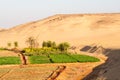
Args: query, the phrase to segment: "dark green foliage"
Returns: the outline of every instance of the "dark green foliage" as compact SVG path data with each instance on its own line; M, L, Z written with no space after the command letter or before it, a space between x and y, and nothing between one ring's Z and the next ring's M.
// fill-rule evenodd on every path
M18 57L0 57L0 65L11 64L20 64L20 58Z
M18 47L18 42L16 42L18 41L14 42L14 46L15 48Z
M47 47L52 47L52 41L48 41L47 43Z
M48 42L44 41L43 40L42 47L49 47L56 48L56 43L51 41L46 41Z
M43 47L47 47L47 42L43 41L42 46Z
M7 43L8 47L11 47L11 43Z
M55 42L52 42L52 48L57 49L57 46Z
M65 42L64 43L60 43L58 46L58 49L61 51L68 51L66 50L70 47L69 43Z

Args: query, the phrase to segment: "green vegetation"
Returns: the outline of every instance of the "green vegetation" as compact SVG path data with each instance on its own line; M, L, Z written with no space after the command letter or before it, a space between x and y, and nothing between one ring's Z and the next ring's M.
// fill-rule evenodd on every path
M91 56L83 55L69 55L78 61L81 62L96 62L101 61L99 59Z
M36 45L37 42L36 41L33 37L29 37L31 38L28 38L27 43L29 44L29 48L25 48L24 51L25 51L25 55L29 57L28 59L31 64L35 64L50 63L68 63L83 62L97 62L100 60L98 59L97 58L85 55L73 54L68 52L68 50L70 46L70 44L66 42L61 43L57 45L56 44L54 41L43 41L42 46L42 48L37 48ZM20 61L19 57L0 57L0 65L9 64L19 64L20 62ZM18 42L14 42L14 46L15 48L18 47ZM8 43L9 48L11 45L11 43ZM0 48L0 50L3 50L3 48Z
M50 55L45 55L33 56L29 56L29 60L31 64L35 64L48 63L67 63L80 62L98 62L99 60L99 59L89 56L84 55L80 55L76 54L78 55L64 54L48 54Z
M8 47L11 47L11 43L7 43Z
M50 61L48 57L46 56L30 56L29 59L30 63L33 64L37 64L46 63L50 63Z
M54 49L50 47L45 47L43 48L35 48L29 49L31 48L27 48L23 49L25 50L25 55L32 56L33 55L37 55L35 56L39 55L43 55L54 54L58 53L59 55L60 51L55 49Z
M5 50L7 49L5 48L0 48L0 51Z
M53 41L54 42L50 41L43 41L42 45L43 49L45 47L50 47L56 49L57 47L55 42Z
M70 46L69 43L65 42L64 43L60 43L58 46L58 49L61 51L67 51Z
M20 58L18 57L0 57L0 65L13 64L19 64L20 62Z
M23 49L25 50L25 54L28 55L45 55L52 54L56 54L65 53L63 52L68 53L67 51L70 45L68 44L70 43L64 42L57 45L56 44L53 40L53 42L51 41L43 41L42 46L42 48L36 48L32 47ZM32 45L31 39L29 39L31 44Z
M39 64L44 63L66 63L81 62L95 62L99 61L99 59L89 56L84 55L80 55L76 54L75 56L75 54L73 55L68 52L68 50L70 46L70 44L66 42L61 43L57 45L56 44L54 41L43 41L42 46L42 48L32 48L34 47L30 48L25 48L24 51L25 49L25 53L28 57L29 55L29 60L31 64L36 64L34 63L38 64L41 63Z
M51 60L55 63L70 63L77 62L77 60L71 57L66 54L50 54L50 56Z
M16 41L15 40L14 45L15 48L18 47L18 42Z

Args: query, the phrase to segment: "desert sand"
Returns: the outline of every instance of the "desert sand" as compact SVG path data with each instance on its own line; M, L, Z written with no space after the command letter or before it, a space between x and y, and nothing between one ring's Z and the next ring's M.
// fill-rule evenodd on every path
M57 43L65 41L65 42L69 42L72 45L78 46L83 45L90 45L94 44L101 45L107 48L119 48L120 46L120 26L120 14L115 13L113 14L60 14L56 15L40 20L31 22L24 24L19 25L14 27L0 32L0 47L7 47L7 43L9 42L12 43L15 41L17 41L19 45L20 49L21 48L27 47L26 41L28 37L32 36L39 42L39 46L41 46L42 42L47 40L56 41Z

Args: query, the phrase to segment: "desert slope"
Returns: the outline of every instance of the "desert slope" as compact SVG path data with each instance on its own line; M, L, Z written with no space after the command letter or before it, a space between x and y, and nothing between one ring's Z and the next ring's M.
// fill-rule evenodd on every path
M19 25L4 31L0 32L0 47L6 47L8 42L14 43L12 42L17 41L18 41L20 47L22 48L27 46L25 42L28 37L33 36L36 38L40 45L44 39L45 41L48 40L59 42L67 41L71 43L73 45L79 46L80 45L85 45L98 44L104 46L102 47L111 48L120 48L120 15L119 13L117 14L64 14L56 15L46 18L42 20L35 21L28 23Z
M4 30L6 29L4 29L0 27L0 31Z

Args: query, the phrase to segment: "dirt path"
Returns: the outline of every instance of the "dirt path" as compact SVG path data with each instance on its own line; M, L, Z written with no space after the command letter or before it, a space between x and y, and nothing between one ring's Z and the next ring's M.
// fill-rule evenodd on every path
M18 56L18 54L14 52L10 51L0 51L0 57L11 56Z

